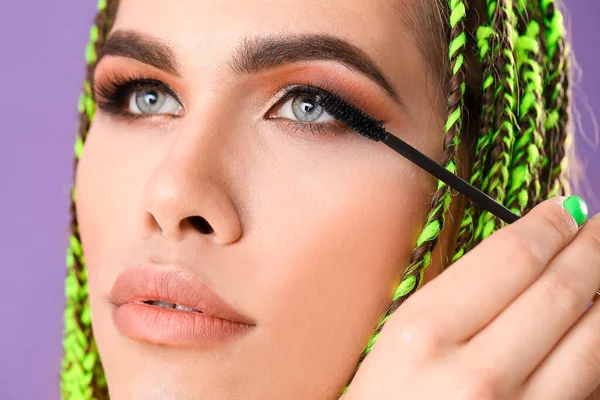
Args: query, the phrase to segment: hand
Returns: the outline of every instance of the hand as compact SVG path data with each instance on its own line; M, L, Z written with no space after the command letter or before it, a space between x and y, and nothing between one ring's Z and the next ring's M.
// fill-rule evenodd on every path
M498 231L405 301L386 323L377 342L357 373L343 400L583 400L600 385L600 306L597 301L587 312L587 307L600 285L600 215L593 218L580 231L575 221L562 206L563 198L555 198L544 202L518 221Z

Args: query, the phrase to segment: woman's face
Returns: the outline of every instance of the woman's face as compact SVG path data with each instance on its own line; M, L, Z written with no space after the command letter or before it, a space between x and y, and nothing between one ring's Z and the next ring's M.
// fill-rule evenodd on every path
M419 13L408 0L349 1L191 0L122 0L111 36L100 59L94 76L99 104L77 172L77 211L86 261L94 331L113 399L335 399L353 372L359 356L391 297L409 260L435 188L434 179L380 143L371 142L330 119L309 94L285 93L286 88L310 85L334 91L385 124L386 128L438 161L442 153L444 97L418 49L416 35L405 22ZM158 300L199 309L195 312L142 303ZM437 250L426 279L430 279L441 269ZM111 85L137 79L152 80L114 90ZM449 249L449 234L438 251Z

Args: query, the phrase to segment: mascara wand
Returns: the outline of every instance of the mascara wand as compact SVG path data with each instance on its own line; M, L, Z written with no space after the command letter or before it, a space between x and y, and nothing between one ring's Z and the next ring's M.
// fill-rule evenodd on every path
M480 190L445 168L402 140L385 130L383 123L372 118L341 99L320 90L316 95L319 103L330 115L361 135L371 140L383 143L404 157L463 195L482 208L509 224L518 220L519 216Z
M392 134L387 133L383 139L383 143L432 175L468 198L474 203L493 214L505 222L509 224L518 220L520 217L486 194L458 176L452 173L414 148Z

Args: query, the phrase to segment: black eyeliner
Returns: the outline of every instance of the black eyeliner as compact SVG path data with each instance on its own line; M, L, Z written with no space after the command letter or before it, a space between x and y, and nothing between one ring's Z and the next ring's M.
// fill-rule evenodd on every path
M181 104L179 98L173 89L160 80L134 77L130 78L118 75L113 77L104 79L99 82L94 82L92 93L94 94L94 99L101 110L107 113L121 118L134 120L139 118L148 117L148 115L132 113L125 110L132 93L137 89L146 88L150 87L169 95Z
M288 85L279 91L283 91L276 102L269 108L268 114L275 108L280 106L288 100L296 96L308 95L316 98L320 95L326 94L347 102L351 101L345 100L343 95L339 94L334 88L329 87L330 84L326 83L319 86L308 85L304 84L296 84ZM352 130L346 124L334 118L333 122L322 122L296 121L290 120L287 126L293 125L295 131L308 129L314 135L321 135L330 134L337 135L347 133Z

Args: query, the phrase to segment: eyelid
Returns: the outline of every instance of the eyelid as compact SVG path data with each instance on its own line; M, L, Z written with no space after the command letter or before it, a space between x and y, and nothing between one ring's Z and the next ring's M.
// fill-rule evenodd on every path
M108 100L115 90L130 92L144 86L150 86L161 90L170 95L183 106L183 104L177 92L169 85L157 79L138 77L127 77L115 75L113 78L104 78L107 80L105 81L100 80L100 83L94 81L93 88L93 93L96 99L101 99Z
M183 103L180 98L176 91L169 85L159 80L151 79L145 79L134 82L134 87L139 89L141 87L147 84L150 86L154 86L155 88L163 90L167 94L171 96L183 107Z
M137 90L143 88L152 87L173 98L181 107L184 113L186 108L176 90L162 80L152 78L148 75L137 72L123 73L116 71L112 71L108 74L92 81L92 95L99 108L115 117L131 122L143 119L171 117L178 117L181 115L165 114L141 114L132 112L127 109L130 96Z
M274 104L269 107L269 111L275 106L292 95L307 94L316 94L325 92L345 100L352 103L351 99L347 99L342 95L331 84L324 82L321 84L315 85L303 83L287 83L285 86L281 87L276 91Z
M273 105L271 105L265 115L270 115L276 107L280 106L291 97L295 95L308 94L318 95L319 94L326 94L342 100L353 107L374 119L379 120L364 109L362 105L364 102L358 100L356 95L345 95L330 82L328 80L316 85L300 83L296 84L289 84L278 91L279 95L276 95L276 99ZM380 120L385 123L385 118ZM324 112L328 112L326 108Z

